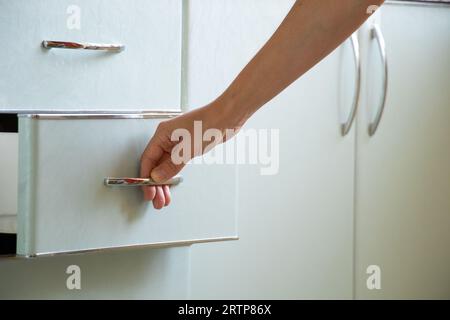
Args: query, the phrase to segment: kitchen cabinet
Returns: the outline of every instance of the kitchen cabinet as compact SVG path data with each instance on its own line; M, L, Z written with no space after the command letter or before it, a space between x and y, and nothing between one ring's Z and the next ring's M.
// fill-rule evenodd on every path
M2 133L2 145L8 157L2 160L2 176L12 183L2 186L0 213L5 231L17 231L17 255L28 256L97 250L114 247L182 245L211 240L237 238L234 199L236 195L234 166L213 166L189 165L182 183L174 188L174 202L162 215L155 214L151 205L143 203L139 188L104 187L103 180L107 177L137 177L141 153L160 121L178 114L180 107L181 45L182 1L58 1L46 0L36 3L2 1L0 11L1 39L6 45L0 56L1 69L6 71L0 78L0 110L14 112L20 116L18 133ZM74 50L71 43L65 44L68 48L48 48L52 41L69 41L81 44L95 42L90 48ZM88 50L101 49L111 44L122 45L126 48L120 51ZM205 199L211 200L211 207L205 206ZM208 175L211 184L205 183ZM202 184L196 184L202 176ZM215 186L217 180L223 181Z
M280 128L280 172L274 176L261 176L258 168L243 165L239 169L239 210L240 242L193 246L191 255L192 297L244 298L448 298L450 294L450 235L448 231L450 226L450 97L448 87L450 75L450 6L442 4L426 4L406 2L388 2L358 31L362 68L360 93L356 123L347 136L342 137L336 126L347 114L354 88L353 65L348 63L349 41L345 43L256 114L245 128ZM190 1L188 69L192 74L187 83L188 100L192 107L207 102L223 89L268 38L284 16L292 2L255 2L200 5L200 1ZM380 270L380 290L367 285L373 270ZM377 35L381 45L385 42L387 74L383 62Z
M146 110L180 110L181 72L181 21L183 2L178 0L128 1L115 0L59 1L54 0L32 1L0 1L0 39L4 45L0 55L0 112L8 110L12 113L35 113L52 111L75 113L80 111L91 112L125 111L129 113ZM145 247L132 250L110 250L92 253L49 256L30 259L0 258L0 299L30 298L35 299L97 299L101 298L124 299L136 298L143 299L180 299L188 297L188 277L189 249L187 245L178 247L150 248ZM4 231L16 231L17 212L18 152L19 137L17 133L0 133L0 176L9 180L0 187L0 223L5 227ZM41 46L43 40L73 41L82 43L91 42L103 44L118 43L125 45L125 50L117 53L100 51L81 50L45 49ZM81 268L81 290L68 290L66 268L74 264ZM146 219L145 214L129 220L130 225L135 227ZM136 190L122 190L130 198L139 196ZM73 24L78 11L81 21L79 30ZM154 220L169 216L156 213L149 209ZM154 128L156 119L150 123L148 135ZM111 240L113 240L115 230L111 230ZM133 215L123 215L125 220ZM57 229L49 232L55 236Z
M356 226L355 287L356 298L450 298L450 290L450 93L449 89L450 77L450 5L439 4L387 3L376 16L365 24L360 32L365 74L363 80L362 98L357 121L355 202ZM368 132L369 123L373 123L383 95L383 65L376 39L370 36L374 24L378 25L385 42L388 67L387 82L387 91L385 107L377 130L371 137ZM369 276L366 272L370 265L379 266L381 273L381 289L368 289L365 282Z
M14 1L0 0L0 40L3 45L0 54L0 110L87 110L132 109L136 110L161 109L179 109L180 101L181 65L181 29L182 1L174 0L132 0L128 1L116 0L73 0ZM46 49L41 45L44 40L75 42L82 44L93 43L102 45L121 44L126 48L119 52L96 50Z
M219 235L208 222L222 209L214 207L224 201L222 195L231 201L225 205L233 210L217 218L220 229L235 236L236 225L230 220L224 223L225 216L235 219L233 195L235 180L234 168L221 168L226 174L218 188L209 188L208 193L227 187L227 194L205 195L207 184L188 187L190 180L188 171L183 175L184 181L173 190L176 194L185 186L191 195L176 195L177 199L191 202L176 215L181 219L165 229L158 221L175 218L166 210L160 214L155 212L150 205L144 207L139 190L135 189L104 188L102 181L95 178L97 190L104 194L119 206L107 212L101 209L90 212L81 210L77 212L77 205L112 206L100 200L95 204L84 201L77 202L62 192L67 188L81 192L92 199L88 185L74 187L81 180L87 182L88 168L77 165L107 156L101 149L115 150L106 142L111 136L119 137L118 142L125 143L123 132L137 135L141 129L146 132L126 148L127 156L118 149L101 166L116 166L117 171L108 174L136 174L138 150L163 118L151 119L74 119L33 119L40 123L28 126L37 133L24 150L31 148L41 151L36 153L28 151L29 160L37 160L42 165L31 167L37 184L45 184L50 190L32 189L39 200L37 208L38 219L26 219L33 233L17 235L27 243L18 254L40 256L32 259L0 258L0 295L1 299L22 298L132 298L149 299L184 298L188 296L188 281L189 243ZM180 110L181 74L181 20L183 1L56 1L46 0L41 2L18 1L0 1L0 38L5 45L0 55L0 110L12 113L39 114L57 113L65 116L83 114L131 114L159 110L173 114ZM0 176L7 178L9 182L0 188L0 199L8 199L0 204L0 222L6 231L16 230L18 168L20 136L23 132L1 133ZM43 40L125 44L125 50L118 52L79 50L46 49L41 46ZM57 178L49 164L58 162L58 158L42 151L54 151L59 146L57 155L64 159L64 152L79 152L77 164L71 160L72 168ZM66 286L66 268L71 265L80 266L82 274L82 290L68 290ZM201 201L204 205L202 210L209 210L207 219L181 222L194 217L185 210L195 210ZM81 29L68 28L67 23L74 13L74 6L81 10ZM96 141L95 149L92 153L66 146L58 136L78 145L93 146L89 141ZM100 248L144 244L133 250L114 250L87 252L100 244ZM192 166L191 173L214 177L208 169ZM95 124L105 129L93 135L89 127ZM62 254L46 256L45 253L70 252L83 252L84 254ZM77 177L70 184L64 179L73 174ZM72 223L60 225L61 220L68 218ZM204 204L209 198L216 203L209 206ZM132 122L137 125L134 129L126 130ZM144 225L154 230L145 234ZM26 185L26 176L22 176L22 185ZM57 209L51 217L49 209ZM58 194L61 198L52 198L52 194ZM73 131L82 139L77 141ZM202 235L197 232L201 229L206 232ZM32 121L28 117L20 121ZM18 229L23 230L19 222Z
M44 152L29 153L40 165L30 168L37 172L35 194L43 199L37 207L37 219L24 218L34 233L21 232L22 254L29 255L131 245L141 243L166 247L79 255L62 255L32 259L0 259L0 297L135 298L371 298L449 298L450 268L450 174L449 41L450 5L389 1L358 32L361 73L359 77L350 39L267 105L248 122L243 130L279 130L279 171L272 175L261 175L261 166L244 164L234 168L193 166L183 173L184 181L173 190L180 204L156 214L151 208L135 216L126 214L127 209L136 209L139 190L106 188L102 183L104 176L131 174L137 170L138 153L161 119L81 119L51 120L22 118L23 125L38 132L39 144L29 140L27 149L33 146ZM60 108L64 113L76 115L79 108L93 112L128 109L129 114L155 107L172 114L202 106L218 96L266 41L292 6L294 0L128 1L89 1L47 1L24 5L22 1L12 3L0 0L0 26L12 32L0 33L0 39L9 44L0 54L0 65L9 76L0 76L0 109L27 112ZM45 49L40 45L43 39L125 44L125 50L118 53L78 50ZM107 132L123 146L126 140L119 127L139 121L131 135L141 136L126 151L131 151L133 162L105 142ZM64 269L70 264L79 264L87 277L80 292L68 292L65 287ZM18 162L17 136L0 133L0 144L14 151L1 159L1 168ZM14 228L15 201L9 201L15 192L2 190L4 228ZM82 11L82 29L67 29L67 8L75 3ZM66 149L57 158L45 157L64 140L86 145L87 149ZM380 268L381 289L370 289L367 284L373 266ZM67 188L75 188L75 198L48 199L44 187L61 196ZM201 239L236 238L238 225L240 240L187 246ZM83 166L66 172L61 164L74 154ZM342 124L351 118L352 107L357 107L356 118L346 135L342 135ZM385 43L388 72L385 79L379 44ZM0 175L17 183L17 177L13 171L0 171ZM94 189L89 182L88 167L105 170L93 173ZM71 222L60 230L56 227L64 219ZM75 185L62 185L60 180L73 180ZM79 133L85 140L76 140L70 132ZM16 20L10 13L15 11L23 13ZM378 115L379 124L368 129ZM98 153L99 144L109 152ZM386 89L384 110L380 106ZM89 210L98 205L109 209ZM70 210L53 210L64 205ZM180 248L165 248L176 243ZM93 126L105 129L97 132ZM144 227L153 231L145 234Z

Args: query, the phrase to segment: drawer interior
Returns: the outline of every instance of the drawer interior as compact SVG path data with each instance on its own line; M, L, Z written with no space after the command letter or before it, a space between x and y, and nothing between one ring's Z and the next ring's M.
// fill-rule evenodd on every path
M0 255L13 255L16 253L17 213L17 188L18 166L18 119L17 114L11 113L0 113L0 181L2 181L0 188Z

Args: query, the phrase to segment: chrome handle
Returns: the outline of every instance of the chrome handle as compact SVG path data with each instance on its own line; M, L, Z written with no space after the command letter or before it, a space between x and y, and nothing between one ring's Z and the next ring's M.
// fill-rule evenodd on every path
M350 38L354 55L355 69L355 90L353 98L352 107L349 114L347 121L341 124L341 132L342 136L346 136L350 130L354 121L357 110L358 109L360 93L361 81L361 65L359 43L358 38L356 32Z
M43 47L49 49L55 48L68 49L75 49L98 50L102 50L114 52L119 52L124 50L125 46L121 44L107 44L85 43L71 42L61 41L57 41L45 40L41 42Z
M379 48L383 64L384 73L383 76L383 92L381 101L380 105L377 110L375 118L369 125L368 130L369 135L373 136L376 132L382 117L386 102L387 95L388 81L388 65L387 58L385 41L381 30L379 25L375 24L371 30L371 39L376 38Z
M176 176L162 183L158 183L153 180L149 178L136 178L120 177L122 178L105 177L104 182L105 186L118 186L123 187L146 186L150 186L173 185L177 185L183 181L182 177Z

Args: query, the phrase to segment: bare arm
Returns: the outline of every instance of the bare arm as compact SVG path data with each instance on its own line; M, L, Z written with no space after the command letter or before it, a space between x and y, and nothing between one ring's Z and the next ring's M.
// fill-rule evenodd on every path
M335 49L353 33L368 18L367 9L370 5L380 5L385 1L379 0L298 0L294 5L282 23L270 39L241 72L219 99L232 113L238 112L241 121L245 122L255 111L269 101Z
M149 143L142 156L141 165L141 177L150 177L157 181L162 182L177 174L185 164L175 164L170 157L173 149L180 141L171 141L171 134L176 129L183 128L193 133L193 121L202 121L203 130L214 128L223 131L227 129L238 129L261 107L269 101L335 49L353 33L369 16L366 11L370 5L381 5L385 0L297 0L288 14L276 31L265 45L245 67L227 89L214 101L207 105L160 124L155 134ZM153 200L154 207L159 209L170 202L170 192L168 186L162 187L144 187L144 196L145 200ZM203 153L203 150L194 150L192 156Z

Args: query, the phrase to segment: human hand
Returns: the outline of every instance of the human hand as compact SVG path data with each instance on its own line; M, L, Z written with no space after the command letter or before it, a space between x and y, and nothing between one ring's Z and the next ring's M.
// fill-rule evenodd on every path
M142 155L141 160L140 174L141 178L147 178L151 177L154 181L161 183L171 178L181 171L187 161L206 152L219 143L223 142L231 136L223 134L228 128L237 131L241 123L235 115L228 116L227 108L221 106L219 102L215 102L203 107L162 122L158 125L157 129L147 146ZM160 209L168 205L171 201L171 196L168 184L161 186L147 186L143 187L144 200L153 202L154 209ZM183 162L175 161L172 157L173 149L183 140L179 139L174 139L173 132L178 129L184 129L184 131L189 133L191 150L188 154L183 155ZM200 121L202 130L201 134L208 129L219 129L223 137L221 141L205 142L202 139L200 143L194 140L194 126L196 121ZM184 135L182 139L187 139ZM183 141L184 144L189 141Z

